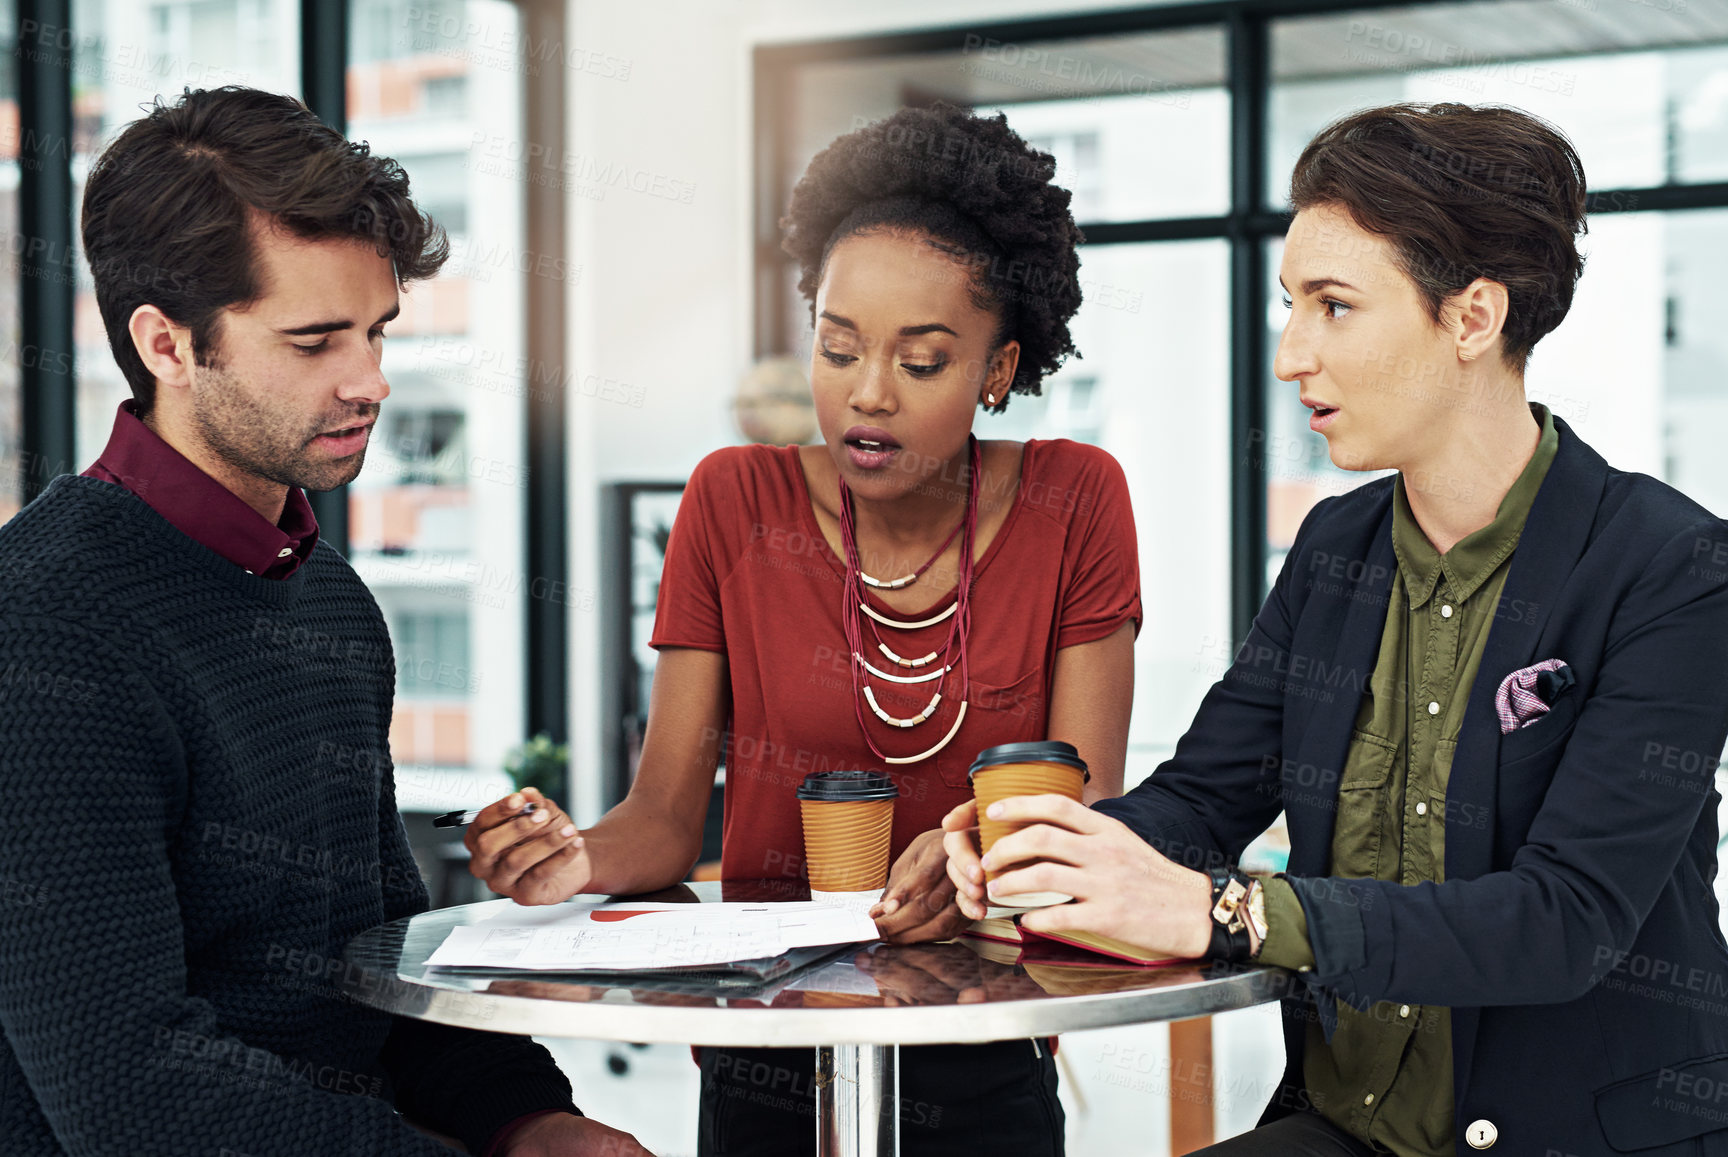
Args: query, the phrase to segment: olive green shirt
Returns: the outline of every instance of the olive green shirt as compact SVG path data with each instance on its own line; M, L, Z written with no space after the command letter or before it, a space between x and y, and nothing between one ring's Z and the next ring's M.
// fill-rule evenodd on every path
M1555 454L1558 440L1551 413L1537 404L1531 408L1542 428L1534 455L1501 502L1494 521L1439 554L1411 513L1402 475L1394 482L1393 544L1397 565L1379 652L1358 712L1340 783L1329 875L1414 883L1444 880L1444 822L1447 784L1460 727L1514 552L1532 504ZM1379 1002L1360 1012L1339 1000L1337 1027L1329 1044L1317 1023L1308 1024L1303 1076L1311 1099L1325 1117L1354 1136L1403 1157L1448 1157L1455 1152L1450 1019L1448 1008ZM1267 938L1258 959L1287 967L1312 968L1313 958L1299 902L1289 884L1274 877L1266 886Z

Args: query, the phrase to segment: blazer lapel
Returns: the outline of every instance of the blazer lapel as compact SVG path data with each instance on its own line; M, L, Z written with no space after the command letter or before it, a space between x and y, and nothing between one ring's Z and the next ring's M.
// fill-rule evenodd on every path
M1553 656L1536 653L1547 629L1553 605L1582 554L1599 505L1608 469L1606 462L1556 417L1560 442L1553 462L1538 492L1513 557L1462 723L1447 787L1447 817L1493 816L1500 732L1494 700L1501 680L1513 671ZM1447 879L1473 879L1491 870L1492 824L1446 823L1445 858Z
M1554 601L1582 555L1601 500L1609 466L1556 416L1560 442L1553 462L1538 492L1512 561L1463 720L1447 787L1447 816L1493 815L1500 734L1494 701L1501 680L1510 672L1553 655L1535 653L1546 632ZM1472 879L1487 873L1492 867L1492 823L1481 827L1448 821L1445 832L1446 879ZM1454 1089L1468 1089L1479 1009L1452 1008Z
M1335 580L1336 589L1311 589L1301 617L1305 629L1295 638L1291 663L1300 660L1312 668L1317 660L1329 664L1332 675L1317 697L1293 700L1293 725L1286 729L1287 746L1295 755L1285 763L1286 820L1291 842L1290 873L1305 876L1325 875L1329 869L1337 791L1362 695L1376 662L1396 566L1391 538L1392 508L1389 486L1382 516L1353 558L1364 560L1355 579ZM1315 772L1302 769L1320 769L1317 782L1331 785L1327 791L1315 791Z

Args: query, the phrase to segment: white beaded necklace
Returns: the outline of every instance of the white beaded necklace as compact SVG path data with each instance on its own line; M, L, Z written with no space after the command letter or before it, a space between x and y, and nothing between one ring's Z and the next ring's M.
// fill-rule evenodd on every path
M970 590L974 576L973 546L975 537L981 458L978 442L969 435L970 473L965 513L955 532L963 534L956 601L937 614L915 621L895 620L868 605L866 587L897 590L912 584L946 549L953 533L931 560L913 574L888 583L865 576L859 561L852 496L843 478L839 481L841 532L847 560L843 621L851 653L855 709L860 727L873 753L887 764L903 765L921 762L940 752L953 740L964 720L970 703L963 697L955 719L944 738L916 756L890 757L877 746L867 727L863 709L866 705L879 720L898 729L911 729L929 720L941 704L948 674L959 668L963 696L969 686L968 639L970 627ZM908 718L894 717L880 706L867 679L872 675L889 682L911 684L938 681L933 697L919 713ZM948 639L941 649L918 659L906 659L893 652L881 638L875 624L898 630L914 630L939 624L952 618ZM866 616L881 652L899 667L917 669L957 651L957 662L945 659L939 668L914 676L896 676L878 670L865 659L863 649Z

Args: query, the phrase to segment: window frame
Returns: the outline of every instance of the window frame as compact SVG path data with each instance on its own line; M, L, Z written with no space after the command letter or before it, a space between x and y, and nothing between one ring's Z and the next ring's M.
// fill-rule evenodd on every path
M55 46L54 29L74 29L70 0L18 0L18 27L35 27L46 33L39 51L17 53L21 140L19 226L25 252L49 254L41 269L28 262L21 266L20 329L44 354L20 369L20 501L28 504L56 474L76 471L75 282L49 268L56 254L71 253L77 210L72 198L73 53ZM522 535L524 572L545 589L567 589L569 576L564 428L566 412L561 390L524 391L528 491ZM567 608L556 598L526 599L527 734L548 733L557 744L569 741L569 625ZM342 133L347 131L346 83L351 13L347 0L300 0L300 96L315 114ZM529 284L525 353L540 364L564 363L565 289L560 281ZM566 100L564 69L534 69L524 79L525 138L562 141ZM567 210L555 189L529 184L524 191L528 248L538 252L563 252ZM347 555L349 547L348 494L346 488L309 495L324 540ZM539 42L563 43L568 15L562 0L515 0L524 25Z
M921 54L958 53L980 37L1006 42L1075 40L1219 26L1225 33L1226 90L1230 98L1229 209L1225 215L1109 222L1079 222L1087 246L1213 238L1226 239L1230 253L1230 515L1231 635L1238 644L1245 639L1267 591L1267 505L1265 441L1252 435L1268 424L1263 379L1268 351L1263 289L1267 276L1264 241L1287 231L1289 216L1268 203L1265 193L1272 86L1271 37L1274 22L1310 16L1400 9L1409 4L1355 0L1214 0L1204 3L981 24L954 25L908 32L760 45L754 49L754 343L758 358L791 350L789 257L779 249L778 218L790 196L786 166L792 130L787 102L797 69L813 64ZM1586 198L1590 214L1728 208L1728 181L1593 191ZM1459 3L1492 3L1496 0L1455 0Z

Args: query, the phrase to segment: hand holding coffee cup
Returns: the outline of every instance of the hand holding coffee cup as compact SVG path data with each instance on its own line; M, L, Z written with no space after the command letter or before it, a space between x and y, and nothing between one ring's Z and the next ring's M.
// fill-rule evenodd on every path
M1089 780L1089 770L1075 747L1065 742L1048 740L998 745L981 751L968 772L975 796L981 849L986 855L999 839L1030 825L1024 823L989 819L987 813L991 804L1010 797L1047 794L1061 795L1082 803L1084 786ZM989 892L989 883L1005 871L1042 861L1032 860L985 871L987 899L997 906L1023 908L1042 907L1071 901L1074 897L1055 891L998 895Z

